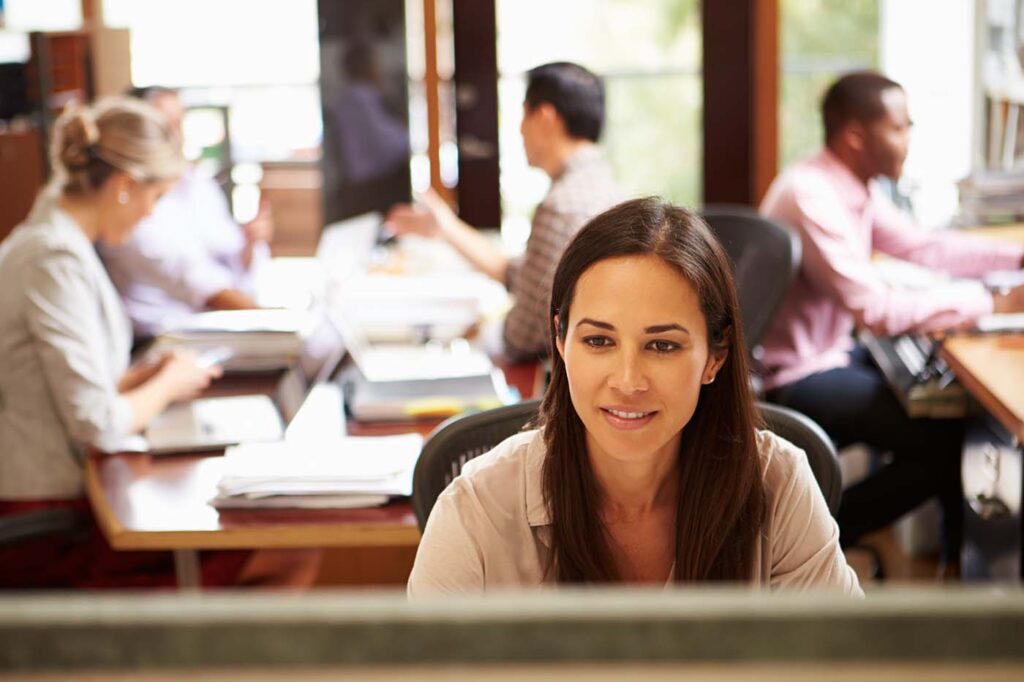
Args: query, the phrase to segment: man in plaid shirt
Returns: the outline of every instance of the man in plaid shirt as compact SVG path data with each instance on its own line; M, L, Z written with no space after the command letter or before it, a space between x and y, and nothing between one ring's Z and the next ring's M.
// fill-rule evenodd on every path
M565 247L587 220L617 203L622 197L611 169L597 145L604 119L604 90L600 78L579 65L559 61L529 70L521 129L528 164L544 171L551 179L551 188L535 212L525 254L510 260L489 239L458 218L442 199L431 191L423 195L419 204L397 206L389 212L386 222L398 235L409 233L445 239L480 271L505 284L516 300L505 321L504 340L507 354L514 359L529 359L548 355L550 292L555 269Z

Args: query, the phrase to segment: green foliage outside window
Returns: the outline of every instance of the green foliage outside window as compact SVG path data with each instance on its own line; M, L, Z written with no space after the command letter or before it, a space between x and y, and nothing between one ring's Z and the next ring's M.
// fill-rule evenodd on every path
M700 202L702 178L702 126L701 25L699 0L592 0L568 3L583 13L568 17L548 17L558 30L549 38L544 24L527 23L531 34L521 34L499 23L499 40L505 40L504 50L515 59L516 71L552 58L577 60L605 75L607 92L607 126L603 144L625 190L631 195L657 194L689 206ZM821 146L820 98L828 84L844 71L877 67L879 48L879 0L779 0L780 39L779 146L780 168ZM506 215L521 213L526 216L536 198L529 200L515 187L503 186ZM533 17L538 10L538 2L505 0L504 8ZM519 118L521 99L502 102L503 117Z
M780 0L780 31L779 160L780 168L818 149L824 141L820 116L820 102L826 88L836 77L850 70L877 68L879 61L879 0L865 0L854 2L847 0Z

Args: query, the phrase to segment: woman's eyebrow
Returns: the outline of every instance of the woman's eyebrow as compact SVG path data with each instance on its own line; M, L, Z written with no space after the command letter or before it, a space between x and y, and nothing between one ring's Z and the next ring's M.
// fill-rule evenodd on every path
M576 327L587 324L603 329L611 331L615 331L615 327L609 323L596 320L589 318L583 318L577 323Z
M666 323L646 327L643 331L647 334L654 334L663 333L669 331L679 331L686 334L690 333L688 329L677 323ZM615 326L609 323L589 318L583 318L577 323L576 328L585 324L611 331L615 331Z
M682 326L676 323L668 323L666 324L655 325L645 328L645 333L653 334L661 333L674 330L689 334L689 330Z

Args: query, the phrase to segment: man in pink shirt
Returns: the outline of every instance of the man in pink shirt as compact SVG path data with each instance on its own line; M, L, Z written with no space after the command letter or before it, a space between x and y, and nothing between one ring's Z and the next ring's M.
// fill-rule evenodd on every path
M959 475L964 423L959 420L910 419L865 351L854 343L852 332L858 324L882 336L935 331L970 324L983 314L1024 310L1024 291L1017 289L1005 294L991 294L979 283L961 283L932 290L904 289L883 282L871 259L875 251L944 271L958 277L979 277L990 270L1022 267L1023 246L996 244L948 231L925 232L887 198L871 179L881 176L898 179L907 153L911 125L904 92L900 85L876 73L864 72L845 75L830 87L822 103L826 148L786 170L771 184L760 212L795 229L803 245L801 269L763 344L768 399L796 408L821 424L839 446L860 441L893 454L891 463L845 491L838 518L843 546L855 544L864 533L883 527L935 495L944 509L943 558L952 570L958 565L962 531L962 488Z

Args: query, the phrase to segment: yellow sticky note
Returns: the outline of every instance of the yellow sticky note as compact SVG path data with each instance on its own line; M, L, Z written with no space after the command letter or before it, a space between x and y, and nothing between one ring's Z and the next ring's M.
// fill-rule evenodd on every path
M465 405L461 400L449 398L428 398L409 402L405 407L404 411L407 415L413 418L440 417L446 417L458 414L465 410Z

